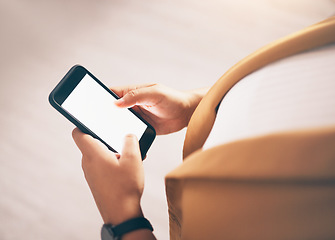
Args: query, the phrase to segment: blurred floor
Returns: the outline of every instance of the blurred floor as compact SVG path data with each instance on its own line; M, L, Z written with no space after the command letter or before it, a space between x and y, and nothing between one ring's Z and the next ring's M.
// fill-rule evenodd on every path
M162 1L146 0L82 1L0 0L0 31L1 37L0 54L0 124L1 128L0 153L0 239L6 240L19 239L50 239L99 239L99 232L102 222L83 176L81 168L81 156L71 138L72 125L48 105L48 94L71 66L78 63L84 65L107 85L119 85L152 82L158 82L179 89L189 89L211 85L233 64L241 58L269 42L332 15L335 11L334 4L331 0L316 1L312 0L220 0L182 0ZM168 239L168 218L164 187L164 175L180 163L182 146L185 130L178 133L158 137L151 149L145 162L146 185L142 203L145 214L153 222L157 239Z

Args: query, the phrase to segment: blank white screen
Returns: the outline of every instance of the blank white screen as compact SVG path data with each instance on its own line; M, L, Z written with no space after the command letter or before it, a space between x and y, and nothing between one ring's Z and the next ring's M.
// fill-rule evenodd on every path
M63 103L62 107L99 137L120 154L122 151L123 140L126 134L135 134L139 140L145 131L147 126L131 112L127 109L118 108L114 103L116 99L108 92L96 82L93 78L86 74L80 82Z

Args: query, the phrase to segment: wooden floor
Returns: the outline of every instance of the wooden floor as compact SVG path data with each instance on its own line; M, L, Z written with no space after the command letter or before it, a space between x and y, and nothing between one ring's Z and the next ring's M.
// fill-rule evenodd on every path
M257 48L269 42L329 16L335 12L335 3L330 0L233 0L180 0L164 1L160 0L68 1L17 0L13 1L0 0L0 32L1 36L0 55L0 124L1 128L0 149L0 240L22 239L47 240L72 239L84 240L98 239L102 222L83 176L81 168L81 156L71 138L72 125L53 109L48 102L48 94L71 66L78 63L84 65L109 86L150 82L157 82L179 89L188 89L211 85L234 63ZM181 163L181 152L185 129L179 133L158 137L145 160L146 185L142 203L145 214L153 223L158 239L168 239L168 218L164 187L164 175Z

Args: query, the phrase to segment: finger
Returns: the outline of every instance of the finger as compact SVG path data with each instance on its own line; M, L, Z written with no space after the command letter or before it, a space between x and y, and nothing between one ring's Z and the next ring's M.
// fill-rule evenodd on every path
M146 84L131 85L123 86L118 86L110 87L110 89L120 97L122 97L130 91L137 89L148 87L149 87L155 84L151 84L146 83Z
M72 135L75 142L82 154L88 157L100 155L103 151L104 152L108 151L107 147L100 142L99 140L95 139L91 136L82 132L77 128L76 128L72 131Z
M120 160L120 164L131 164L137 161L141 161L141 155L139 145L139 143L136 136L131 134L129 134L124 138L124 142Z
M121 98L116 101L115 104L120 107L129 108L134 106L137 105L141 106L142 105L150 106L155 105L155 103L159 102L161 96L157 91L153 91L152 86L150 87L141 88L137 89L134 89L130 91Z

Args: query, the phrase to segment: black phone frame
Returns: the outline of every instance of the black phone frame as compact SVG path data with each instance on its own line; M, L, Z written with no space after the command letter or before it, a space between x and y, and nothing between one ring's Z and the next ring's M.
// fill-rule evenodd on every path
M87 73L91 77L102 87L114 97L117 99L121 98L106 86L90 72L87 69L80 65L75 65L70 69L62 79L56 86L49 95L49 101L52 106L83 132L92 136L100 141L109 148L112 152L118 152L116 151L92 131L67 111L61 106L62 104L75 88L84 77ZM132 108L127 108L143 122L148 126L139 141L140 148L142 160L144 160L147 152L155 138L156 132L154 128L144 119L136 112Z

